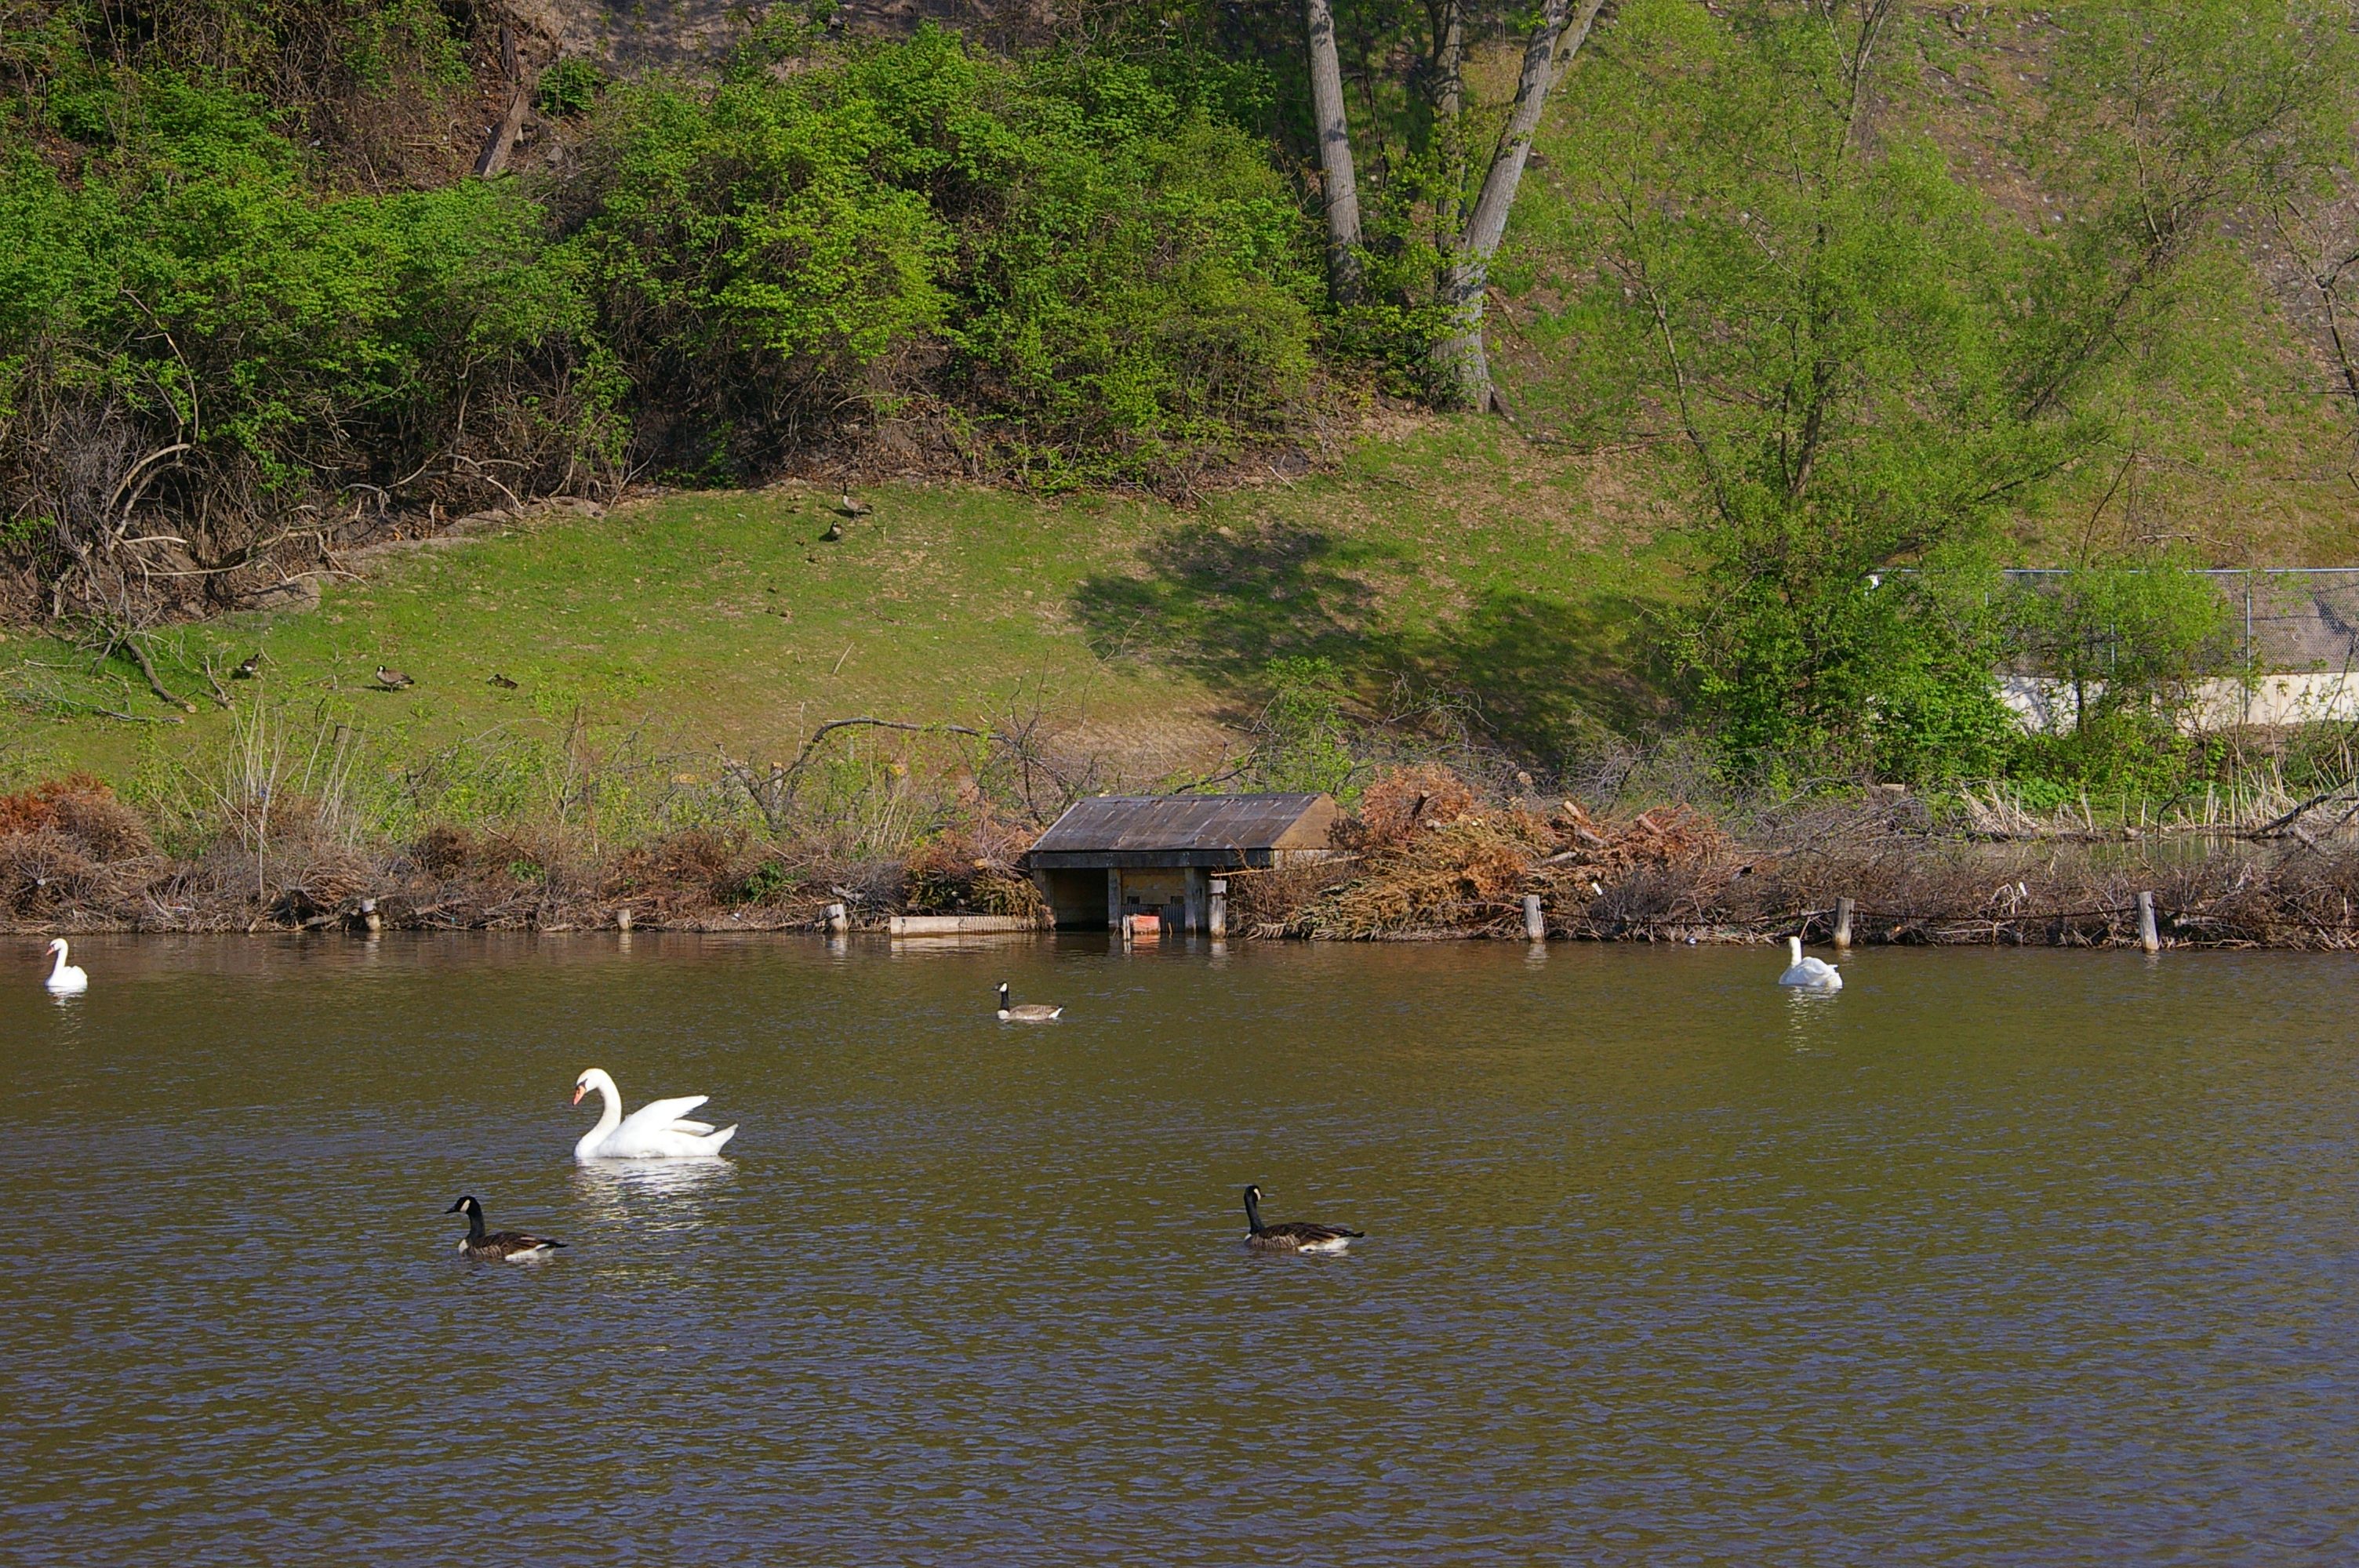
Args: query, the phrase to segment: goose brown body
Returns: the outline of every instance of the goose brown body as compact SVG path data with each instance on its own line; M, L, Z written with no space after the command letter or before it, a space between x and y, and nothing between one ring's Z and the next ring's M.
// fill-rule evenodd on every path
M1045 1022L1059 1019L1063 1007L1037 1003L1011 1004L1009 985L1003 981L998 989L998 1009L995 1016L1002 1022Z
M1259 1213L1260 1188L1255 1184L1245 1189L1244 1203L1249 1224L1248 1245L1260 1250L1299 1252L1342 1252L1348 1248L1352 1240L1364 1238L1365 1233L1341 1227L1308 1222L1264 1223Z
M444 1213L463 1212L468 1219L469 1234L458 1243L458 1249L476 1260L523 1262L543 1259L566 1243L518 1231L486 1232L482 1206L473 1195L466 1195L453 1203Z

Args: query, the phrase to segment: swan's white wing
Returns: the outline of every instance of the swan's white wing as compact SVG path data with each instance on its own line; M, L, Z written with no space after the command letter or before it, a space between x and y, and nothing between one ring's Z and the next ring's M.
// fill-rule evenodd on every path
M636 1129L666 1128L706 1102L710 1096L698 1095L654 1100L632 1113L624 1119L618 1130Z
M716 1151L726 1136L713 1133L709 1124L690 1120L684 1115L705 1103L709 1096L690 1096L652 1101L624 1119L594 1152L599 1158L662 1158L690 1157Z

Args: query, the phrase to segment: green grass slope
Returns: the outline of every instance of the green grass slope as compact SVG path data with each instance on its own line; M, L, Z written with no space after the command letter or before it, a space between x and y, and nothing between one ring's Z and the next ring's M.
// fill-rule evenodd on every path
M1186 508L1102 495L1046 499L969 487L904 483L863 490L875 512L827 544L834 492L811 486L665 494L621 504L603 518L550 513L493 534L378 555L308 611L233 617L158 635L158 674L198 709L183 716L151 696L136 668L42 635L0 642L0 768L12 781L82 767L122 783L147 768L189 766L229 745L233 717L211 698L206 663L238 700L351 725L388 765L470 737L574 723L635 728L676 756L778 756L821 721L854 715L979 725L1037 710L1068 751L1103 757L1109 780L1141 784L1212 766L1253 720L1273 658L1321 655L1372 708L1408 692L1471 706L1492 731L1543 758L1657 705L1646 613L1677 590L1678 572L1656 500L1619 470L1535 453L1494 421L1408 422L1361 432L1328 470L1245 485ZM372 689L379 663L408 673L412 689ZM260 679L231 682L229 670L259 649Z

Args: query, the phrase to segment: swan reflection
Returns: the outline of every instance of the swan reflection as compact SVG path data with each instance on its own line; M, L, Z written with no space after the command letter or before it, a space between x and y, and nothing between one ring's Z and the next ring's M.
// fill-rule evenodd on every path
M698 1224L703 1220L703 1200L734 1184L736 1168L730 1161L716 1158L679 1160L610 1160L578 1163L572 1172L576 1195L604 1219L629 1218L636 1225ZM649 1200L658 1200L655 1209L646 1207Z
M1789 1048L1799 1055L1828 1048L1835 1037L1837 1014L1828 1010L1835 1003L1838 992L1791 987L1783 991L1785 1023Z

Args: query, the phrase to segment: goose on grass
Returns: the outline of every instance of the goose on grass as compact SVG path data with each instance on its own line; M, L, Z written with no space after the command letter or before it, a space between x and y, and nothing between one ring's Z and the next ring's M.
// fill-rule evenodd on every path
M51 940L47 949L54 957L53 968L44 981L46 989L56 995L78 994L87 990L89 982L88 975L82 968L69 963L67 940L61 937Z
M1783 987L1827 991L1838 991L1843 984L1840 971L1833 966L1815 957L1805 957L1802 952L1801 937L1796 935L1788 938L1790 962L1788 967L1780 976L1777 983Z
M487 1232L483 1209L476 1197L465 1195L443 1212L466 1214L469 1233L458 1244L459 1250L475 1260L519 1263L539 1260L553 1256L553 1250L567 1245L560 1241L517 1231Z
M1001 1022L1045 1022L1059 1019L1063 1007L1038 1003L1010 1004L1010 985L1004 980L997 989L998 1005L996 1015Z
M1363 1238L1366 1234L1338 1226L1304 1222L1264 1223L1258 1211L1263 1191L1256 1185L1249 1185L1244 1192L1244 1206L1249 1221L1248 1246L1257 1249L1272 1251L1325 1253L1340 1253L1348 1249L1352 1240Z

